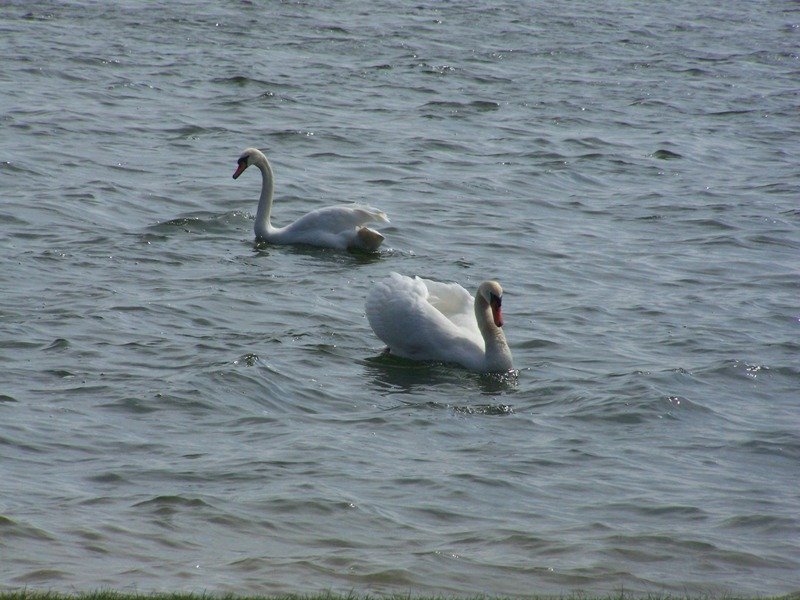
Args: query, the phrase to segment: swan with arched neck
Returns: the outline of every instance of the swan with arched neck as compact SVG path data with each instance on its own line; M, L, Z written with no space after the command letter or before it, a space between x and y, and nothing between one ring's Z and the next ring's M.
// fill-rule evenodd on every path
M274 175L267 157L257 148L247 148L239 158L232 178L236 179L250 166L256 166L262 174L262 185L254 227L256 241L277 244L301 244L342 249L358 249L370 251L377 250L385 238L379 232L364 226L371 222L390 222L385 213L371 207L357 204L327 207L314 210L304 215L295 221L283 227L274 227L271 222L274 190Z

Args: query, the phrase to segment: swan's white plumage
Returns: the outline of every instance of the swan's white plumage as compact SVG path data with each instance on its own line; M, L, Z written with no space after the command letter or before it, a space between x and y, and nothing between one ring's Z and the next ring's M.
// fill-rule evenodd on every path
M477 301L462 287L455 283L441 283L416 277L412 278L393 273L389 277L375 284L367 297L366 314L373 331L388 347L391 354L417 360L434 360L459 364L475 371L507 371L514 367L503 331L492 323L487 301L483 299L480 291L490 283L503 293L495 282L482 283Z
M477 324L474 311L474 305L475 299L467 290L457 283L444 283L426 279L416 278L423 283L427 293L427 301L434 308L441 313L458 328L460 334L466 337L482 348L485 344Z
M274 227L269 230L262 228L256 229L256 235L259 240L280 244L302 244L338 248L359 247L363 246L357 232L369 222L390 222L385 213L367 206L354 204L347 206L332 206L313 210L283 228ZM383 236L373 231L383 241Z
M274 179L271 166L265 155L255 148L247 148L238 159L238 167L233 176L235 180L250 165L256 165L262 173L262 188L254 228L256 240L278 244L304 244L342 249L349 248L358 248L366 250L376 250L384 240L383 234L364 226L372 222L389 222L387 215L383 212L368 206L354 204L347 206L335 206L322 208L311 211L285 227L274 227L270 220L274 188Z

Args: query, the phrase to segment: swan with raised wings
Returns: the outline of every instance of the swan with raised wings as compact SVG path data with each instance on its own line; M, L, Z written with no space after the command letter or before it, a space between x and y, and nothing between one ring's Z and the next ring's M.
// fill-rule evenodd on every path
M254 227L256 241L277 244L301 244L342 249L359 249L375 252L384 240L384 236L378 232L365 226L368 222L390 222L385 213L371 207L357 204L321 208L311 211L285 227L274 227L270 220L273 201L274 179L271 166L266 156L259 149L247 148L240 156L233 178L237 179L249 166L254 165L262 172L262 187Z
M366 299L366 314L373 331L387 346L390 354L417 360L429 360L455 363L474 371L485 372L504 372L513 369L512 357L502 327L502 288L495 280L481 283L474 298L461 286L455 283L444 283L392 273L389 277L375 284Z

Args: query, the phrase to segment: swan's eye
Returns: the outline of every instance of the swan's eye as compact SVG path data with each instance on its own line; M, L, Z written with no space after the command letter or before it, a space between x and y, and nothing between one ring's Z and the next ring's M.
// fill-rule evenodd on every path
M247 157L243 156L239 158L237 162L238 165L242 166L243 164L246 165L247 161Z
M500 307L502 303L502 297L490 292L490 303Z

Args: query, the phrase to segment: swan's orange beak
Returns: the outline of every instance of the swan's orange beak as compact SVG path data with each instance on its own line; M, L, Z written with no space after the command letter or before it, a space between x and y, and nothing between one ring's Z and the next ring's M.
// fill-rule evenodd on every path
M503 327L503 321L501 307L501 298L496 296L492 295L490 305L494 322L497 327Z
M238 165L236 170L233 175L233 179L237 179L247 167L247 162L245 161L241 161Z

